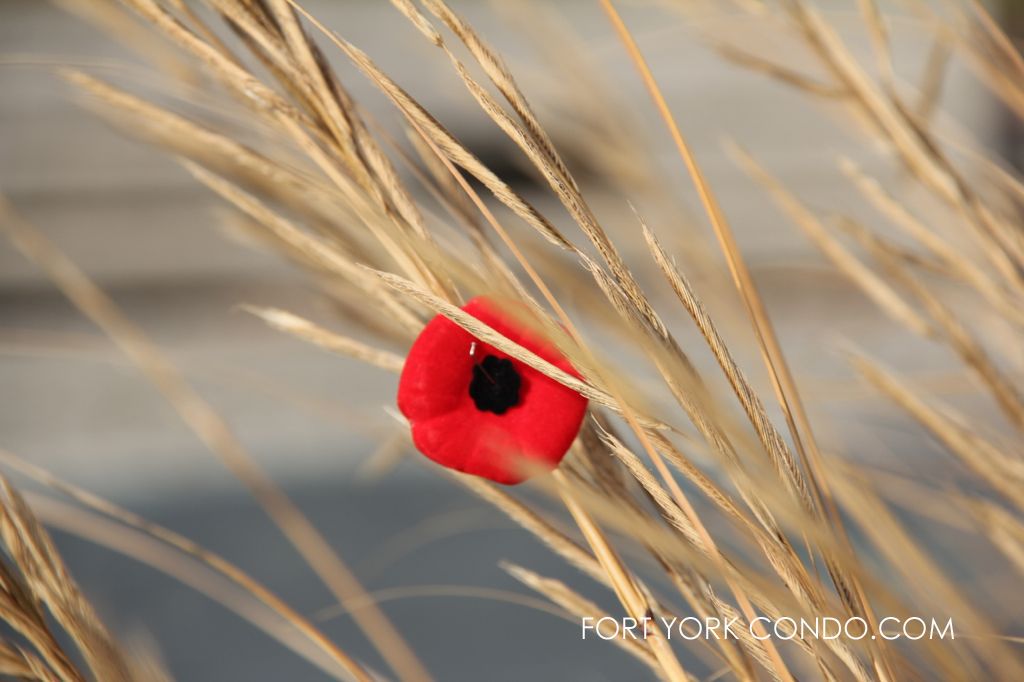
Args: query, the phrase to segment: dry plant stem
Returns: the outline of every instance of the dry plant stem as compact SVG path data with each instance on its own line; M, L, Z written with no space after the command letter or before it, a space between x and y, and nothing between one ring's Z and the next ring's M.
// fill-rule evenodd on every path
M835 32L818 13L797 0L789 0L791 11L812 46L835 76L848 84L869 117L877 123L880 132L887 137L906 165L922 183L958 212L972 229L986 255L1010 284L1017 288L1024 286L1021 266L1024 262L1024 244L1012 218L1008 220L993 213L949 159L928 130L923 127L893 89L880 93L875 91L867 74L858 64ZM1019 94L1016 88L994 87L996 95ZM973 64L975 55L971 45L967 45L965 55L969 64ZM982 59L983 65L991 67L990 61ZM1013 80L1003 82L1013 85ZM996 40L997 47L1004 47Z
M644 544L661 548L667 556L699 571L725 574L722 579L730 576L747 591L758 599L759 605L770 618L777 618L783 613L795 616L802 615L809 617L820 616L822 612L807 603L793 598L782 588L772 584L751 567L740 562L724 562L721 558L712 556L703 548L680 543L677 530L665 527L654 519L637 510L617 504L599 496L589 494L589 488L568 481L574 491L577 503L587 509L594 518L598 518L609 527ZM549 477L540 477L536 482L555 497L560 496L567 479L560 486L557 481L549 481ZM773 673L770 660L757 654L760 640L751 640L751 651L764 665L769 674ZM843 652L843 658L852 671L858 671L859 665ZM724 614L731 609L726 603L715 598L716 607ZM857 674L857 679L866 680L866 676Z
M1024 529L1020 525L1017 517L999 506L986 501L967 498L961 501L961 506L969 509L979 525L983 527L986 533L1014 567L1018 574L1024 575ZM962 517L956 516L958 521Z
M0 558L0 617L5 625L0 644L5 650L9 642L22 653L16 656L17 664L26 666L34 672L29 679L56 680L63 682L83 682L88 679L100 679L112 682L132 682L140 679L133 670L132 664L98 618L93 608L80 591L48 534L22 496L10 486L6 478L0 476L0 535L4 551ZM67 636L67 641L61 642L60 632ZM75 656L71 646L81 655Z
M876 0L858 0L868 31L880 73L880 77L886 90L893 92L895 79L888 30L877 4Z
M909 170L927 187L962 216L992 264L1009 283L1017 287L1024 285L1020 264L1024 259L1024 248L1016 231L992 214L927 133L908 117L906 106L891 92L879 92L834 30L815 9L800 0L786 0L786 7L809 44L836 78L848 86L868 118L891 144Z
M581 340L571 321L543 280L520 251L517 246L472 188L423 131L419 130L424 140L438 156L484 216L486 221L490 224L527 272L530 278L557 312L565 327L582 348ZM602 565L612 578L620 599L636 618L642 618L647 610L642 597L598 529L590 522L589 531L580 523L581 519L574 511L574 516L591 543ZM684 680L688 679L670 647L658 631L651 646L669 678L673 680ZM637 422L625 402L613 394L615 401L621 405L625 418L643 439L643 430ZM599 546L603 546L611 555L603 558ZM572 499L567 497L565 501L568 507ZM584 512L583 523L589 519ZM576 504L576 511L583 513ZM619 574L613 573L616 568ZM594 542L600 543L597 547Z
M734 148L740 163L755 180L769 191L776 202L804 232L815 245L835 266L864 291L866 295L895 320L903 324L916 333L925 336L931 334L931 325L886 282L865 265L840 242L834 238L816 216L793 196L780 181L766 171L744 150Z
M475 477L457 474L456 479L478 495L508 515L511 519L536 536L549 548L583 573L603 585L615 591L616 587L609 574L595 557L535 512L493 484ZM641 594L645 597L653 614L673 615L673 610L665 607L640 580L634 580ZM594 491L590 488L580 488L574 485L577 490L575 496L581 506L587 506L587 497ZM556 499L561 499L561 491L566 487L553 484L543 486ZM735 670L745 670L750 666L738 661ZM756 652L759 642L752 642L752 647ZM615 505L630 503L617 499ZM635 509L635 505L629 505L629 509Z
M524 596L517 592L503 589L444 584L419 584L385 588L367 593L368 597L378 603L400 599L418 597L462 597L486 599L512 604L536 610L576 625L579 621L558 608L545 601ZM315 615L316 619L323 620L335 618L362 607L362 602L343 605L333 605L320 610Z
M646 617L651 617L650 608L618 556L603 534L586 511L575 500L562 471L556 470L553 476L559 488L562 500L586 538L599 562L610 578L618 596L631 615L639 621ZM647 641L669 679L675 682L688 682L692 679L682 667L661 630L661 626L657 624L649 632Z
M927 127L934 117L942 96L945 79L951 59L952 51L948 41L941 36L937 36L934 40L919 88L920 94L913 113L919 119L923 122L923 127Z
M608 585L610 580L592 554L535 511L489 481L468 475L452 473L454 479L480 497L500 510L516 523L535 536L546 546L572 566L598 583Z
M686 142L650 69L638 46L610 0L600 1L640 74L693 180L728 263L732 277L745 303L778 399L807 475L798 479L801 489L808 480L814 500L804 500L816 514L823 509L833 528L845 546L850 547L840 516L830 493L821 454L797 388L768 315L729 225L689 146ZM847 607L862 613L875 630L876 620L861 585L847 575L840 565L826 556L826 563L841 598ZM874 657L877 673L891 679L893 674L887 661Z
M200 181L229 201L244 213L261 224L285 245L303 258L306 264L333 276L341 276L361 288L363 294L381 305L388 314L400 322L403 328L412 333L421 328L422 323L418 316L403 306L359 266L351 260L338 253L326 240L309 234L270 210L256 199L223 179L186 161L185 167Z
M534 510L530 509L495 485L487 481L471 476L461 474L454 476L457 480L482 498L501 510L522 527L538 537L543 543L573 566L597 582L610 588L619 596L618 587L612 575L601 561L538 515ZM666 675L670 672L664 668L652 649L644 649L649 652L657 662L662 676ZM640 610L639 616L645 615L648 608L656 608L653 604ZM628 603L622 603L629 610ZM607 544L605 540L599 539L602 543Z
M1006 59L1012 66L1016 74L1019 84L1024 77L1024 58L1013 41L999 25L992 16L988 9L978 0L969 0L969 4L979 18L984 29Z
M306 619L260 583L222 557L202 547L188 539L164 527L149 521L134 513L56 477L52 473L0 448L0 461L14 470L69 497L79 504L144 533L202 562L253 595L292 624L336 663L339 671L346 673L360 666Z
M235 589L233 585L177 548L168 546L144 532L83 507L70 504L40 493L28 493L27 496L40 518L49 526L81 538L97 546L106 548L158 571L234 613L322 671L330 678L345 681L358 679L310 644L291 624L282 620L265 608L247 592ZM138 682L155 682L152 678L146 677ZM372 674L369 679L376 681L378 677Z
M898 228L904 231L935 257L943 263L953 276L972 286L989 303L1014 324L1024 327L1024 313L1019 302L981 268L972 261L963 257L962 253L926 226L876 180L863 173L851 160L843 158L840 162L841 169L869 201Z
M244 306L245 310L266 322L270 326L328 350L355 359L391 372L400 372L405 360L396 354L370 346L350 338L341 336L295 314L277 308L262 308L254 306Z
M153 41L146 30L127 12L112 2L97 2L93 0L55 0L55 4L102 30L120 43L144 55L154 63L185 81L194 80L195 73L191 66L187 64L164 43Z
M685 141L651 72L635 41L610 0L601 0L602 5L635 64L693 179L727 261L735 284L746 304L776 392L798 450L805 458L805 466L808 466L802 438L794 420L806 421L806 415L795 417L788 395L795 395L795 384L789 375L766 311L739 250L737 242L688 145Z
M948 336L947 340L969 365L978 371L983 381L991 387L998 401L1013 421L1017 421L1019 401L1012 385L991 368L979 346L963 331L958 322L931 291L921 283L911 279L900 262L915 265L898 248L855 224L847 226L856 228L855 235L892 272L900 272L898 276L919 300L937 324L916 325L929 335ZM1013 505L1020 480L1018 467L1008 465L1014 460L1004 456L995 448L981 440L962 422L931 408L891 377L884 377L884 381L872 377L873 382L911 413L949 447L977 475L1003 494ZM942 274L961 279L970 285L994 307L1015 321L1019 319L1018 312L1001 288L994 286L984 270L977 269L964 256L933 235L885 194L873 181L869 185L848 163L844 170L853 175L871 199L882 197L882 211L938 257L947 267ZM887 538L883 546L900 545ZM1010 191L1014 191L1015 182L1007 183ZM984 216L988 213L983 209L977 213ZM917 320L923 319L914 311Z
M295 2L289 0L293 7L299 12L348 56L383 90L406 115L408 121L443 163L462 188L466 191L493 227L552 307L580 350L586 351L580 336L557 300L529 262L451 162L453 158L487 184L487 178L473 168L478 162L467 165L464 155L450 153L450 148L455 144L424 111L420 109L401 90L373 65L366 56L324 26ZM549 227L538 229L556 244L577 252L573 246ZM425 129L427 122L435 132L441 131L446 152L442 151L435 140ZM619 396L613 396L628 419L628 408ZM532 226L536 223L527 220Z
M670 261L652 233L643 225L645 239L656 261L672 287L702 333L738 397L764 448L769 452L785 450L785 445L769 420L762 405L733 359L706 312L684 277ZM788 544L778 541L781 534L774 519L768 518L767 533L754 532L758 542L777 571L793 589L794 593L819 606L823 603L823 598L804 570L799 559ZM795 503L791 498L781 499L774 509L785 509ZM748 486L757 487L748 474L744 476ZM807 513L801 504L797 513L801 516ZM750 526L751 530L758 531L762 529ZM766 503L762 500L759 504L763 507ZM777 456L773 464L782 458Z
M579 346L583 348L579 335L571 321L554 296L526 258L522 254L516 245L447 157L426 133L415 119L409 117L409 121L470 197L503 241L558 315L560 319ZM685 675L680 667L677 672L678 662L666 643L665 647L654 649L659 659L672 679L685 679ZM352 56L353 50L294 2L292 5L347 54ZM631 414L625 402L613 395L614 401L622 406L623 414L644 441L643 429ZM637 617L641 617L646 609L635 610L636 602L631 599L623 602ZM630 597L629 592L622 592L621 581L617 581L620 599ZM660 460L655 450L650 446L651 457L656 460ZM641 599L637 593L636 598Z
M378 87L385 93L421 134L429 132L432 142L444 150L446 156L467 170L489 189L496 198L553 244L561 248L572 249L571 243L555 229L553 225L465 148L435 119L372 62L367 55L327 28L293 0L289 0L293 7L330 40Z
M645 429L635 422L636 418L623 399L615 394L613 386L609 386L613 398L622 408L622 413L639 438L652 462L672 490L676 502L697 529L701 538L702 544L717 554L713 539L696 514L679 485L651 442ZM505 231L489 212L479 199L474 197L474 202L483 213L488 222L494 226L505 243L513 252L518 260L555 310L565 328L581 348L585 350L578 333L560 305L534 269L520 253ZM736 584L726 577L726 581L744 610L746 617L754 623L754 609ZM789 679L777 651L771 660L779 679ZM453 174L463 183L461 176L453 167L449 167ZM773 645L767 641L767 648L774 650ZM471 191L471 187L464 183L465 190ZM445 164L449 164L445 158L441 157ZM777 673L780 668L783 674Z
M575 326L544 282L486 206L461 175L427 136L423 134L423 139L434 151L467 193L490 224L527 272L529 277L540 290L580 348L585 350ZM717 554L716 546L658 452L624 400L614 393L614 386L610 386L614 400L622 407L622 414L641 441L660 474L670 487L678 504L700 533L702 542L708 550ZM749 601L738 586L729 581L730 587L741 604L745 604L744 613L752 623L755 616ZM776 652L774 664L786 670ZM767 641L767 648L774 649L771 643ZM780 679L791 679L780 675Z
M792 396L798 419L802 422L809 439L813 442L808 421L795 392L795 386L784 362L778 343L752 279L739 253L737 244L687 144L682 136L639 48L610 0L601 0L601 4L638 69L696 185L727 259L734 281L748 307L773 384L799 452L804 453L801 437L795 423L787 395ZM770 639L765 639L768 648L783 679L792 679ZM821 469L820 463L812 470L805 455L805 463L813 483L820 478L813 473ZM749 604L743 611L751 610L746 615L753 622L754 617ZM811 449L817 455L816 446Z
M996 403L1001 409L1010 423L1019 430L1024 430L1024 397L1012 380L1002 373L983 345L942 300L903 267L886 240L867 231L852 221L846 221L853 228L855 233L889 272L915 296L934 323L938 338L945 341L977 375L980 381L988 387Z
M988 625L987 618L962 596L955 582L947 577L921 548L911 534L874 493L867 482L846 477L837 481L837 487L854 519L894 567L901 571L914 589L926 598L941 597L941 602L950 605L967 624L968 629L984 642L984 652L972 652L978 658L984 657L998 671L996 679L1021 679L1022 671L1019 661ZM972 658L964 662L969 666L966 679L981 679L980 662Z
M296 110L281 97L248 72L229 55L224 55L178 22L156 3L137 0L126 0L147 18L159 26L180 45L209 65L225 84L268 121L274 124L306 154L356 209L360 217L389 254L410 277L448 297L415 252L403 249L393 238L379 228L391 215L389 205L382 205L380 189L394 186L382 177L379 186L361 188L349 178L344 169L338 167L337 159L321 146L325 140L320 128L306 115ZM288 56L281 53L296 47L283 45L279 36L272 35L262 26L256 26L251 15L258 11L257 6L245 7L241 3L216 0L211 3L236 27L244 32L245 38L258 42L257 56L263 58L274 57L273 63L266 64L286 86L299 89L299 98L308 100L310 85ZM348 170L365 173L368 168L348 163ZM337 131L338 122L328 115L329 124ZM277 16L279 22L289 18Z
M840 99L848 95L846 90L828 83L823 83L781 65L749 53L737 46L722 41L718 41L713 44L717 52L725 59L750 70L755 71L812 95L832 99Z
M965 420L952 418L947 410L941 410L928 404L886 370L864 357L856 356L851 360L859 372L884 395L888 397L913 417L942 443L967 467L987 483L1010 504L1024 514L1024 467L1018 457L1002 451L992 443L963 425Z
M502 568L518 581L545 596L574 617L573 623L578 623L580 618L587 616L594 617L595 622L599 622L601 617L606 615L599 606L583 597L560 581L545 577L515 564L502 563ZM613 642L644 663L661 679L665 679L664 672L648 647L643 645L640 641L623 637L615 637Z
M776 619L783 615L812 618L826 614L842 617L842 611L824 610L799 598L793 599L785 590L772 584L751 566L735 560L724 566L699 549L680 544L673 532L658 525L649 517L623 508L597 496L584 496L586 492L580 492L576 497L602 524L631 538L663 549L667 556L706 572L729 571L744 588L758 600L757 605L769 618ZM887 613L906 617L910 614L887 594L887 586L865 574L858 574L858 578L865 581L880 605L888 609ZM823 525L817 524L811 537L824 546L824 551L833 552L838 559L853 564L853 557L845 553ZM840 645L834 651L858 680L873 679L863 672L860 661L853 656L853 652ZM554 495L558 492L551 484L544 487ZM542 477L537 483L547 483ZM783 505L784 501L780 499L777 504Z
M477 206L487 221L495 230L534 283L540 290L580 349L586 352L586 348L570 319L538 274L505 231L461 175L415 120L409 118L410 122L449 170ZM609 386L615 403L621 406L621 412L637 435L655 466L672 491L680 507L698 530L706 547L716 553L715 544L656 449L651 443L645 429L641 427L625 402L614 391L614 386ZM293 2L297 9L345 52L351 55L351 49L333 33ZM754 623L755 614L750 603L737 584L730 582L730 586L748 619ZM791 679L776 651L773 657L773 664L780 679ZM766 647L772 651L776 650L770 641L766 640ZM759 628L761 622L756 621Z
M659 509L666 521L675 528L695 547L700 548L704 546L697 531L673 498L657 481L640 459L611 434L604 434L602 439L639 483L647 496ZM687 600L699 612L707 606L723 618L729 617L721 600L702 602L697 596L705 598L711 587L703 578L701 586L693 586L673 569L673 564L652 545L648 545L650 551L669 574L673 581ZM761 643L743 636L744 651L750 654L767 669L771 671L772 663ZM738 652L722 644L723 654L732 664L731 669L749 677L754 677L748 661L741 657L737 658ZM734 510L734 515L747 531L756 536L762 535L763 531L746 517ZM773 550L770 541L759 540L764 551L770 554Z
M125 318L114 302L36 230L13 211L6 199L0 195L0 226L23 254L47 272L54 282L73 303L117 344L164 394L183 419L203 441L248 488L334 595L342 602L363 595L363 589L356 578L311 523L294 504L253 461L228 426L141 331ZM403 679L416 680L429 679L429 675L381 611L372 605L353 613L354 618L383 656ZM369 680L369 675L360 666L353 666L348 670L356 679Z

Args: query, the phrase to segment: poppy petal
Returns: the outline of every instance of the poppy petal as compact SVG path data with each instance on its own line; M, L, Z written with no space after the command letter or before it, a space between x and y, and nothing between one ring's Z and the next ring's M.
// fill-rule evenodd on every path
M398 405L410 422L415 446L429 458L447 467L507 484L517 483L526 478L522 458L549 469L557 466L577 435L587 408L587 400L576 392L474 337L446 318L438 316L428 323L409 352L399 385ZM513 304L502 306L492 299L480 297L468 302L464 310L508 338L569 373L579 375L555 347L509 313ZM469 392L475 366L489 357L510 362L519 384L516 402L499 413L478 408Z
M399 383L398 406L402 413L411 420L424 419L451 411L463 403L464 383L464 374L471 372L474 360L470 353L474 337L450 320L442 316L436 316L425 327L411 348L405 362Z

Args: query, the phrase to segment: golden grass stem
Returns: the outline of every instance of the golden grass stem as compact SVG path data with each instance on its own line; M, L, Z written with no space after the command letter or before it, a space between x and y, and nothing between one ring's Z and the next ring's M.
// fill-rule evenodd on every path
M639 619L652 616L647 601L640 592L621 560L590 515L577 502L561 470L556 470L553 474L563 501L586 538L599 562L609 576L619 598L633 617ZM674 682L688 682L692 679L685 671L672 651L669 643L657 625L649 631L648 642L668 678Z
M739 252L738 245L693 155L681 133L642 53L611 0L600 0L601 5L630 56L671 135L676 146L696 186L726 257L733 279L747 306L778 397L798 449L802 452L802 439L794 421L787 394L795 394L795 386L783 362L780 367L781 351L752 278ZM783 680L793 680L773 643L765 639L777 671ZM807 422L801 406L798 410L798 419ZM744 611L751 610L746 615L753 621L752 608L748 607Z
M21 474L67 496L81 505L143 533L201 562L251 594L290 623L330 658L335 662L337 668L328 671L332 674L344 673L346 679L363 679L358 676L352 676L352 671L362 668L357 662L333 643L309 621L260 583L239 568L223 558L173 531L145 519L134 513L56 477L52 473L0 448L0 462Z
M183 419L201 439L247 487L333 594L342 602L364 594L358 580L325 539L301 511L253 460L222 418L192 387L173 365L142 331L127 319L113 301L34 227L15 213L6 198L0 195L0 227L25 256L47 272L54 282L82 313L101 328L161 391ZM352 615L383 656L405 680L428 680L430 676L384 614L372 605ZM370 678L359 666L349 670L356 678L369 682Z

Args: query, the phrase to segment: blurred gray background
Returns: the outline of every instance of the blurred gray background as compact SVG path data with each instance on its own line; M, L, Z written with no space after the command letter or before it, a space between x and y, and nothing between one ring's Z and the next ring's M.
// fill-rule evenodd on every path
M74 94L52 71L60 63L127 78L138 58L89 26L41 0L0 0L0 190L94 278L159 342L230 423L257 458L301 505L373 592L395 596L383 606L440 680L645 680L644 670L612 646L580 640L576 626L519 605L472 597L426 596L432 586L490 587L528 594L495 565L504 558L580 585L591 597L601 595L514 525L415 458L382 477L373 474L381 446L400 428L390 415L396 377L327 354L275 333L236 308L241 302L280 306L324 319L325 311L300 274L218 230L217 202L163 154L124 138L75 104ZM329 595L238 484L186 429L163 400L49 284L5 242L0 247L0 446L192 537L246 568L303 612L313 614L331 603ZM700 44L683 17L629 4L625 10L737 230L804 387L850 397L841 409L876 420L887 438L860 455L921 456L919 440L881 406L860 402L831 343L848 336L910 371L942 368L944 355L908 345L875 310L833 272L722 151L722 139L733 136L815 206L860 210L838 172L823 172L841 152L884 174L885 166L828 111L775 84L724 63ZM319 672L216 604L145 567L71 537L58 535L75 574L118 631L150 633L175 677L184 680L318 680ZM365 49L490 163L515 167L493 129L451 77L449 68L386 2L305 2L313 13ZM688 184L595 2L558 3L580 34L602 76L664 157L651 160L680 187L680 198L699 216ZM528 95L551 96L543 85L531 91L532 75L547 70L520 32L484 3L456 3L522 72ZM988 101L954 71L943 95L950 117L983 138L1000 127ZM348 618L327 621L325 628L344 648L379 666L379 659ZM899 63L911 74L921 71L930 45L897 26ZM379 97L343 64L341 76L382 120L395 120ZM595 197L604 215L631 225L623 202ZM846 442L845 422L829 423L826 437L838 448ZM631 257L642 257L642 247L623 230L619 241ZM852 28L848 36L863 54L868 49L864 34ZM836 21L856 26L855 2ZM394 589L412 586L424 594L401 597ZM671 229L671 217L659 216L660 229Z

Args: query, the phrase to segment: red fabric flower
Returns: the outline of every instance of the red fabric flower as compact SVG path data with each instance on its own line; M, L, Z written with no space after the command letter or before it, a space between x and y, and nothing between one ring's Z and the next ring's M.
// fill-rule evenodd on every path
M523 459L552 469L556 467L576 437L586 411L587 400L578 393L478 339L440 314L427 324L409 351L399 382L398 407L411 423L414 444L424 454L441 465L505 484L520 483L524 478ZM553 345L502 312L495 300L478 296L462 309L508 338L570 374L579 376L569 362Z

